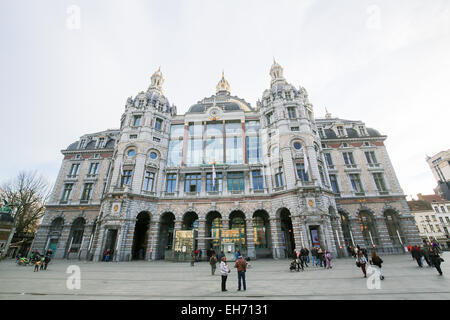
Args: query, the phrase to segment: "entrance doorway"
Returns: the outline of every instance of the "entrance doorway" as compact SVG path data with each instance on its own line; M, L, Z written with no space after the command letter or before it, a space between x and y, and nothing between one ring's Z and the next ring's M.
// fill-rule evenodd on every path
M296 247L293 230L293 227L290 212L287 208L283 208L280 213L281 229L282 239L284 244L285 256L286 257L293 257L294 252L293 252Z
M312 247L320 248L321 246L321 242L319 230L319 226L311 226L309 227L312 244Z
M132 254L132 260L144 260L145 258L149 230L150 218L148 212L142 212L138 214L136 222L133 241Z
M102 261L106 260L105 259L105 254L109 249L110 256L109 261L112 261L113 259L115 248L118 230L116 229L107 229L106 239L105 244L104 250L102 254Z

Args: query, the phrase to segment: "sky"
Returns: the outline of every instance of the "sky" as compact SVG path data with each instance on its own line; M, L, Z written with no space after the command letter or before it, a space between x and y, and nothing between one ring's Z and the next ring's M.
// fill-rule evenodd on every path
M182 0L178 1L52 0L2 0L0 5L0 105L2 118L0 137L1 158L0 183L10 180L23 170L40 172L52 185L56 179L63 157L60 151L83 135L119 127L126 99L148 88L152 74L160 67L165 79L164 93L181 114L202 98L212 95L223 70L233 93L254 105L270 85L269 71L274 57L283 68L285 79L297 87L302 85L308 92L316 117L324 117L326 107L334 117L352 120L361 120L388 137L385 143L398 178L406 195L431 194L436 183L425 158L449 148L450 80L450 0L365 1L361 0L328 1L320 0L248 1Z

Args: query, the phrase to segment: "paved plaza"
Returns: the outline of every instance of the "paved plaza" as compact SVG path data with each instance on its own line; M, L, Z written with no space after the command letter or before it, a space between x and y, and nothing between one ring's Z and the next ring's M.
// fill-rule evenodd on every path
M355 266L354 259L349 258L333 260L331 270L311 266L303 272L290 272L288 260L262 260L252 261L247 273L247 291L237 291L237 270L233 268L227 282L228 292L220 292L221 279L219 267L213 277L208 262L197 263L193 268L189 263L176 263L163 261L145 262L93 262L58 260L52 261L47 271L33 272L34 266L18 266L11 260L0 262L0 299L180 299L325 299L450 299L450 257L450 253L445 253L441 256L447 261L442 264L443 276L438 276L436 269L427 267L419 268L410 255L384 256L383 272L385 276L380 289L369 289L360 269ZM71 274L65 273L70 265L79 265L81 273L81 289L67 290L66 281Z

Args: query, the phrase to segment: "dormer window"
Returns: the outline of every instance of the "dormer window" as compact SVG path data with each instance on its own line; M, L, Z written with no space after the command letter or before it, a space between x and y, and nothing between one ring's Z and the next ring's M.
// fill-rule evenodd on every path
M344 129L344 127L342 126L337 126L338 136L345 136Z
M98 143L98 148L102 148L104 147L104 143L105 139L103 138L99 138Z
M144 100L140 99L138 103L139 108L140 107L143 107L144 103Z
M365 136L366 134L366 132L364 126L359 126L358 129L361 136Z
M82 139L79 146L79 149L83 149L85 146L86 140L84 139Z

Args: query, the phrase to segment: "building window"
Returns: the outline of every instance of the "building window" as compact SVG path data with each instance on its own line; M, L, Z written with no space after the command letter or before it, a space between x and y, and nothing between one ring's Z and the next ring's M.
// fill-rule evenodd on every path
M439 207L437 206L432 207L434 208L435 212L439 213Z
M275 171L275 184L277 188L284 186L284 182L283 169L282 167L278 167Z
M323 128L319 127L318 129L320 138L324 139L325 137L325 136Z
M253 189L256 190L263 190L263 177L261 171L262 170L254 170L252 171Z
M156 118L155 125L155 129L159 130L160 131L162 130L162 126L163 120L159 118Z
M142 116L138 115L135 115L133 118L133 126L138 126L140 125Z
M91 163L90 166L88 173L88 175L96 175L98 174L99 164L100 163Z
M334 193L339 194L340 192L337 179L336 176L337 175L331 174L329 176L332 188L334 192Z
M259 216L255 216L253 220L253 230L254 234L255 248L268 248L268 236L266 226L267 222L263 217Z
M350 175L351 184L354 191L357 195L364 193L360 179L359 174L350 174L349 177Z
M227 175L227 182L228 186L227 187L229 191L243 191L244 189L244 177L243 172L229 172Z
M186 165L189 166L193 166L202 164L203 154L203 141L200 139L192 139L192 138L187 141L186 160Z
M185 192L200 192L201 190L201 174L186 174L185 179Z
M73 186L73 184L71 183L64 185L63 196L62 194L61 202L65 203L69 201L69 199Z
M137 135L135 134L131 135L128 137L131 139L137 139Z
M445 217L447 223L450 224L450 220L449 217Z
M299 150L303 147L302 146L301 143L297 141L298 142L294 142L293 147L294 145L294 149Z
M211 173L207 173L206 178L206 191L209 192L221 192L222 190L222 173L216 173L216 176L214 182L213 179L213 174Z
M69 172L68 177L76 177L78 174L78 172L80 165L79 163L75 163L73 164L72 164Z
M79 149L83 149L85 146L86 140L84 139L82 139L79 146Z
M299 131L299 127L291 127L291 129L290 127L291 131Z
M166 192L170 193L174 193L176 190L176 181L177 175L175 174L167 174L167 179Z
M152 150L149 154L150 159L154 160L157 159L158 156L156 152L153 151Z
M365 141L364 144L364 146L369 147L371 146L370 142Z
M246 121L246 132L249 133L259 133L260 129L260 122L256 120L248 120L250 121Z
M241 135L242 137L242 126L241 122L231 121L233 122L227 122L225 123L225 127L226 135Z
M334 167L331 155L330 153L324 153L324 155L328 168L333 169L331 168L335 168Z
M274 117L273 112L271 112L267 114L266 115L267 124L270 125L274 122Z
M337 126L338 136L345 136L344 129L344 127L342 126Z
M373 151L367 151L366 153L365 151L365 156L367 160L367 162L369 165L370 166L375 165L377 164L377 160L375 154L375 152Z
M91 183L85 183L84 185L84 189L83 191L81 200L83 201L87 201L91 199L92 191L93 184Z
M153 188L155 177L155 173L153 172L147 171L145 172L144 181L144 190L150 192L154 191L153 190Z
M182 161L183 144L183 140L170 140L168 149L167 164L168 167L180 166Z
M354 160L352 152L342 152L343 156L344 162L347 167L351 167L355 166Z
M319 173L321 180L322 184L325 185L326 183L323 169L322 165L318 164L320 165L318 165Z
M223 138L221 138L211 137L206 140L205 161L205 163L209 164L214 163L223 163Z
M296 169L298 178L302 181L305 182L309 180L308 178L308 174L309 173L305 172L305 167L303 163L296 163Z
M296 109L295 107L289 107L287 108L288 112L288 115L290 119L294 119L297 118L297 114Z
M130 185L131 183L131 181L133 170L124 170L123 173L121 181L121 187L123 187L125 185Z
M378 191L384 193L388 192L387 191L384 179L382 173L373 173L374 180Z
M127 153L127 156L130 157L134 157L136 153L134 149L130 149Z
M153 136L153 141L158 142L160 142L160 138L154 137Z

